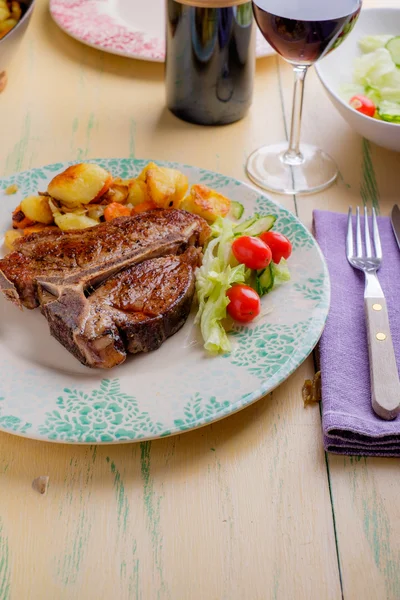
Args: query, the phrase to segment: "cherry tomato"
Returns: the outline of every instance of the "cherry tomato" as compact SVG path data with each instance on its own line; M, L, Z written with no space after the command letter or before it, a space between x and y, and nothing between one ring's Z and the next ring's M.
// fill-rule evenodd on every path
M260 235L261 240L268 245L271 250L272 254L272 261L276 264L280 263L281 258L288 259L291 254L292 250L292 246L290 241L286 237L281 234L277 232L272 231L268 231Z
M260 297L254 289L246 285L238 284L229 289L226 294L230 301L227 307L228 314L235 320L243 323L247 323L253 320L260 312Z
M257 270L266 268L270 263L272 259L272 254L270 248L259 238L248 236L242 236L235 240L232 245L232 252L237 260L248 268Z
M350 99L349 103L354 109L363 114L370 117L374 116L376 111L376 107L374 103L367 97L360 95L355 95Z

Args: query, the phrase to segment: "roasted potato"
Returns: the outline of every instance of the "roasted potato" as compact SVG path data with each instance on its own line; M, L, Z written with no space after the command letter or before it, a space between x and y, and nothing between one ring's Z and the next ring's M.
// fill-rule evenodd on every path
M115 184L115 181L108 191L104 198L108 203L113 203L115 202L123 204L127 203L129 191L128 185L120 184Z
M88 208L87 215L90 219L94 219L95 221L100 222L100 218L104 215L104 211L106 207L106 206L94 204L93 205L91 204Z
M14 250L14 244L16 240L20 238L23 234L21 230L19 230L11 229L6 232L4 238L4 243L8 250Z
M7 195L11 195L15 194L18 190L18 186L15 184L10 184L5 190L5 194Z
M137 180L140 181L146 182L147 174L148 170L156 168L154 169L160 168L153 162L149 162L151 163L148 163L137 177Z
M36 196L32 195L27 197L22 200L21 205L21 210L27 217L33 221L48 225L53 222L53 215L49 205L48 197L44 196Z
M5 21L7 20L11 17L11 13L9 8L7 4L4 0L0 0L0 23Z
M34 221L28 218L21 209L21 205L18 205L14 210L12 214L12 224L14 229L23 229L34 224Z
M16 26L22 15L22 11L20 3L18 1L14 0L10 2L6 2L6 0L0 0L0 39L5 36L8 32Z
M128 203L136 206L148 200L148 196L147 187L145 181L137 179L138 180L132 180L128 185Z
M147 192L147 196L146 201L151 201L161 208L179 208L181 202L188 188L188 181L187 177L177 170L161 167L154 165L145 169L145 181ZM141 181L142 173L137 180Z
M58 213L54 213L54 220L56 224L61 230L65 231L77 229L85 229L97 225L98 223L97 221L88 217L84 215L77 215L73 213L68 213L64 214Z
M112 175L107 171L98 165L89 163L81 163L69 167L63 172L54 177L48 186L47 190L50 195L68 208L73 208L88 204L97 200L106 193L109 189L113 180Z
M224 217L229 213L231 204L230 200L226 197L211 189L204 185L197 184L192 186L189 195L180 203L180 208L203 217L207 221L212 222L216 220L219 216Z
M10 18L0 22L0 39L3 37L17 25L17 20Z

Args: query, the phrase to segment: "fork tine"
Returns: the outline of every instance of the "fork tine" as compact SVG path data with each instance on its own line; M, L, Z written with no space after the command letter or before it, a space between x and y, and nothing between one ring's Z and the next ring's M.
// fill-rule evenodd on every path
M361 234L360 215L360 211L358 206L357 205L356 212L356 241L357 253L357 257L362 257L363 255L362 239Z
M354 247L353 240L352 218L352 209L353 208L349 207L348 216L347 232L346 241L346 248L347 258L349 258L353 256Z
M378 226L377 221L375 208L373 206L372 211L372 223L373 237L376 256L377 258L381 260L382 258L382 251L380 238Z
M365 240L366 256L368 257L372 257L372 252L370 236L369 228L368 215L368 210L366 205L364 205L364 211L365 231Z

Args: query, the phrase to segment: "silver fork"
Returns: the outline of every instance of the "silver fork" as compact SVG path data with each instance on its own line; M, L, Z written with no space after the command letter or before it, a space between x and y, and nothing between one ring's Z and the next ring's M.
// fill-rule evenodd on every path
M351 266L364 272L365 276L365 285L364 300L366 316L369 353L371 392L372 407L376 414L382 418L388 420L394 419L400 412L400 383L390 330L386 301L377 276L377 271L381 265L382 259L382 251L375 209L372 209L372 235L374 246L374 252L372 251L368 219L368 211L365 205L364 210L364 238L365 252L363 247L359 206L356 210L356 251L354 252L352 217L352 209L349 207L346 246L347 259Z

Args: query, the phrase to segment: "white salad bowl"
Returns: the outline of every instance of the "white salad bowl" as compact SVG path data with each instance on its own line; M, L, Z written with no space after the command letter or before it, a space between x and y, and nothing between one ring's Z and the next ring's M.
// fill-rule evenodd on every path
M353 129L362 136L378 145L394 151L400 152L400 124L391 123L368 117L356 111L341 96L341 87L353 82L354 59L362 54L358 47L359 39L367 35L376 35L387 34L400 35L400 8L382 8L380 9L362 9L361 13L354 29L344 43L322 60L316 66L316 71L334 106Z

